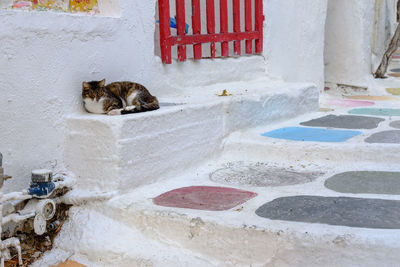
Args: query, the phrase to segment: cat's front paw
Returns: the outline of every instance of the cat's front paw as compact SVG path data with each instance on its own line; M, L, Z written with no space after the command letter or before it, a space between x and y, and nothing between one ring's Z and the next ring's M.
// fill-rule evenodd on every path
M130 105L132 106L126 106L125 109L127 111L132 111L137 107L134 105Z
M110 111L106 114L112 116L118 115L122 115L121 114L122 109L114 109Z

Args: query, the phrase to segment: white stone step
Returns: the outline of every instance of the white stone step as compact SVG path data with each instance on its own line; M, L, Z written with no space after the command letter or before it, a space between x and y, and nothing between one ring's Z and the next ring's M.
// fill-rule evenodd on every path
M375 129L358 129L362 134L342 143L300 142L279 140L260 136L264 132L287 126L299 126L299 123L324 116L329 113L318 112L303 115L288 121L236 131L228 135L231 130L222 130L213 146L219 146L217 152L222 150L221 156L197 166L188 164L182 168L178 159L166 159L167 164L175 164L180 167L173 177L167 170L164 175L152 170L158 175L154 182L131 188L125 193L121 192L106 202L75 208L68 223L57 240L57 248L82 257L99 266L124 266L146 264L156 266L379 266L397 266L400 259L400 227L390 216L399 214L400 195L375 193L337 192L324 186L327 179L339 173L355 171L400 171L399 144L367 144L363 140L374 133L390 129L389 124L397 118L388 117ZM375 212L388 207L380 206L371 210L371 216L362 212L352 219L353 226L339 221L347 215L333 210L331 223L315 222L306 222L308 218L301 218L297 221L263 218L256 212L267 203L294 197L306 198L314 197L358 200L365 203L387 201L394 205L393 210L380 217ZM234 188L256 193L256 196L230 209L217 211L157 206L152 200L168 191L191 186L205 186ZM314 176L296 183L290 183L281 179L281 184L265 186L255 183L254 165L267 168L278 168ZM228 173L227 179L217 180L214 175L220 170L235 165L252 166L243 178L241 172L234 177ZM187 157L201 161L208 157L201 152ZM185 114L196 114L202 111L188 105ZM133 118L119 118L128 128ZM127 177L116 182L125 186L130 182ZM169 113L176 117L177 107L169 107ZM338 115L346 114L347 110L339 110L331 114ZM357 210L356 206L350 206L343 212ZM129 135L129 131L124 132L125 127L120 126L122 134ZM209 118L205 118L202 127L207 127ZM200 145L193 150L203 151L204 147ZM166 111L152 114L156 118ZM293 206L296 212L303 209ZM370 218L374 226L367 223ZM279 205L274 211L280 212ZM111 122L115 119L106 117ZM230 119L225 116L222 121Z
M63 226L62 230L55 240L53 251L45 255L44 259L35 263L35 266L50 266L54 260L63 261L60 257L64 256L78 261L90 267L105 267L114 266L123 267L146 266L194 266L198 267L207 266L211 266L210 262L191 252L181 247L166 245L150 239L145 236L133 226L129 227L115 220L113 220L90 208L70 209L70 218Z
M182 105L167 105L156 111L122 116L110 117L105 115L81 114L70 116L67 120L64 159L67 169L76 175L79 189L106 192L131 190L136 187L157 181L159 177L180 173L188 167L198 165L205 159L217 156L221 151L223 138L236 130L285 119L318 109L318 91L315 86L307 84L291 84L262 79L249 82L241 82L213 85L204 88L188 89L188 95L170 98L160 98L160 102L174 102ZM233 96L220 97L215 95L225 89Z
M300 125L300 123L330 115L346 115L346 111L340 110L332 112L319 112L307 114L281 123L261 126L255 128L232 133L224 142L224 154L228 157L236 158L239 157L249 160L268 162L285 162L290 165L301 162L336 166L337 165L346 165L350 166L361 165L366 166L370 164L391 166L400 168L400 153L398 153L400 144L386 144L366 143L365 139L376 133L395 129L389 126L391 122L395 121L396 117L369 116L385 119L376 129L337 129L342 130L359 131L363 133L344 142L326 142L304 141L297 141L278 139L262 136L263 133L286 127L298 127L311 128L332 129L334 128L316 127L308 127Z
M311 183L277 187L229 186L213 182L208 178L211 172L221 167L221 162L209 163L201 168L195 169L171 180L142 187L130 193L116 197L102 206L94 207L97 211L128 227L134 228L147 238L174 248L183 248L195 254L208 261L207 266L375 266L379 265L396 266L400 258L397 252L400 248L399 229L373 229L265 219L256 215L255 211L262 205L277 198L301 195L326 196L355 196L350 194L341 194L324 188L324 181L334 173L349 170L343 167L333 169L328 166L305 166L306 171L325 171L324 175ZM255 192L258 196L238 206L226 211L208 211L156 206L153 202L153 198L167 191L193 185L218 186L233 187ZM379 198L391 200L400 200L400 196L383 195ZM356 195L365 198L376 198L376 195ZM303 166L295 165L294 169L301 170ZM175 266L185 266L178 263Z

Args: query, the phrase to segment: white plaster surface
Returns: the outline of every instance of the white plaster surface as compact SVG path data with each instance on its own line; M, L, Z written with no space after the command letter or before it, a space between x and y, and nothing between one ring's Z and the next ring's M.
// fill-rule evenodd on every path
M376 85L372 74L380 63L384 53L397 25L395 15L397 2L392 0L356 0L352 1L340 0L329 0L325 33L325 81L338 84L344 84L367 87L373 91Z
M54 249L46 254L43 259L37 262L32 266L49 266L49 264L56 264L61 262L68 258L75 260L92 267L109 266L119 266L123 267L146 266L208 266L210 263L205 259L195 253L190 252L181 247L166 246L155 241L147 238L138 230L118 222L92 209L79 209L73 208L70 212L71 219L62 227L66 229L56 238L54 245Z
M328 12L325 35L325 67L326 81L331 82L355 85L362 85L366 83L365 79L371 75L371 60L373 31L374 11L375 0L358 0L354 1L338 0L330 0L328 6Z
M112 3L121 7L121 12L113 17L103 17L50 12L35 12L8 10L0 10L0 88L1 92L0 105L3 109L0 113L0 150L4 155L4 165L6 170L15 177L12 183L6 182L6 191L15 190L27 187L31 169L47 168L57 172L66 168L63 161L64 137L67 115L83 113L80 91L82 81L106 79L110 82L120 80L132 80L144 84L157 97L186 95L188 90L195 87L200 91L203 87L219 83L238 81L245 82L265 76L266 72L290 80L312 82L318 84L322 81L321 68L316 76L300 75L293 79L281 72L288 70L298 74L297 67L306 73L315 73L315 66L322 67L319 63L305 64L291 68L291 59L281 60L279 47L288 43L286 34L279 34L282 30L281 23L288 23L287 29L294 27L291 32L292 38L296 28L300 25L302 34L296 38L295 42L299 49L295 52L307 49L296 62L322 62L322 54L322 36L321 27L322 20L310 20L310 23L298 23L324 14L324 1L319 1L310 17L309 7L302 7L302 14L295 9L287 16L280 15L272 16L276 11L292 9L281 1L265 1L266 26L265 31L265 53L261 56L256 56L222 59L194 61L166 66L162 65L159 57L154 56L155 0L147 1L137 1L121 0ZM309 41L310 36L314 36L317 40ZM270 62L267 69L265 61Z
M324 41L325 23L327 11L327 0L287 0L283 1L279 0L266 0L264 3L264 13L266 18L264 34L264 50L263 54L265 58L267 66L267 72L272 75L283 78L285 80L293 82L314 82L321 91L324 86Z

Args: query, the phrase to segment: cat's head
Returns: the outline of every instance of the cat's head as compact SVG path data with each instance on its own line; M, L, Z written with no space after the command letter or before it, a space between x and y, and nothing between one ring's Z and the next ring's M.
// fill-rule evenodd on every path
M104 95L105 89L105 79L104 79L100 81L96 81L84 82L82 84L82 95L83 99L89 98L93 100L94 99L98 99L102 96Z

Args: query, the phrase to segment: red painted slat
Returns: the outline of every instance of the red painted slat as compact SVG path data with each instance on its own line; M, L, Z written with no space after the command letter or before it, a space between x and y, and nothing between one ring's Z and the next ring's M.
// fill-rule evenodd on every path
M186 35L185 6L185 0L176 0L177 36L171 36L170 27L169 0L159 0L160 41L162 61L167 64L171 64L171 47L177 45L178 47L178 61L186 61L186 45L193 45L193 50L194 58L198 59L202 58L202 43L210 43L211 57L215 57L215 42L221 43L221 57L229 57L229 42L234 42L234 52L237 56L241 54L241 41L246 40L246 53L251 54L253 49L252 41L255 40L255 53L261 53L263 48L263 23L264 19L263 12L263 0L254 0L254 16L255 25L253 30L252 21L252 0L244 0L245 28L245 32L241 32L241 7L240 0L232 0L233 14L233 28L234 32L228 33L228 0L220 0L220 33L215 34L215 11L214 0L206 0L207 8L207 30L208 34L201 34L201 11L200 4L201 0L191 0L192 10L192 21L193 35Z
M200 0L192 0L192 20L193 34L201 34L201 18L200 11ZM201 43L193 45L194 60L195 59L201 59L202 57L202 47Z
M233 13L234 27L234 31L235 33L239 33L241 31L240 28L240 0L233 0ZM241 53L241 45L240 41L235 41L234 44L234 51L235 55L240 55Z
M185 11L185 0L176 0L176 12L177 32L178 36L185 36L186 34L186 30ZM178 60L181 61L185 61L186 59L186 47L183 45L179 45L178 48Z
M228 42L238 40L251 40L259 38L259 32L251 32L230 33L220 34L204 34L196 35L176 36L172 36L168 39L168 43L172 45L187 45L199 43L220 42Z
M252 30L252 0L245 0L245 31L247 32L251 32ZM252 40L246 40L246 52L247 54L251 54L252 52Z
M208 34L215 34L215 9L214 0L207 0L206 4L207 10L207 30ZM211 58L215 58L215 43L211 43L210 46L210 50Z
M263 47L263 23L264 19L263 12L263 0L255 0L255 31L258 31L259 33L259 37L255 42L255 52L258 53L262 53Z
M228 17L227 0L220 0L220 32L223 33L227 33L228 31ZM228 42L222 42L221 45L221 56L226 57L230 56L229 55L229 49Z
M168 38L169 38L171 34L170 31L170 16L169 11L170 9L169 4L169 0L159 0L159 15L160 37L160 45L162 62L167 64L171 64L172 60L171 53L171 46L168 42Z

